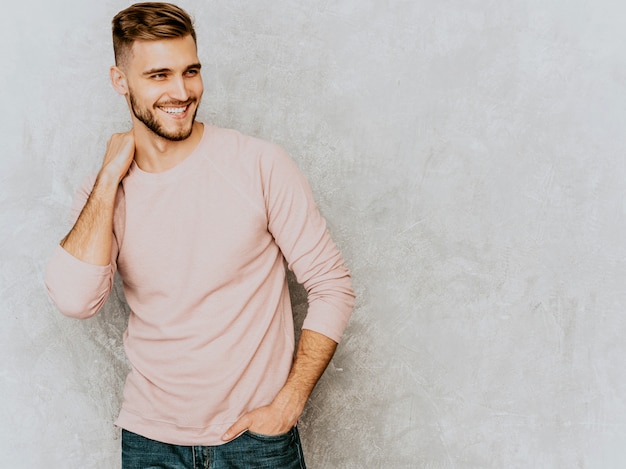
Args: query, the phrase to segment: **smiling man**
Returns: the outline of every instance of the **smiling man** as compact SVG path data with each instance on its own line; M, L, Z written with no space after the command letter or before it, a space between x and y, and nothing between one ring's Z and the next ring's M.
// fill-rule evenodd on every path
M84 319L97 313L110 293L115 272L119 272L131 311L123 343L132 368L125 383L123 405L116 423L122 430L122 468L304 468L305 464L296 424L310 393L332 357L353 308L354 298L349 274L317 208L307 182L284 151L274 144L195 121L203 90L194 27L186 11L167 3L139 3L119 12L112 21L116 65L109 71L114 89L127 100L132 119L132 130L111 136L100 171L84 183L74 201L73 227L56 249L47 267L46 284L50 296L65 315ZM309 309L295 354L293 322L285 273L285 263L308 291Z

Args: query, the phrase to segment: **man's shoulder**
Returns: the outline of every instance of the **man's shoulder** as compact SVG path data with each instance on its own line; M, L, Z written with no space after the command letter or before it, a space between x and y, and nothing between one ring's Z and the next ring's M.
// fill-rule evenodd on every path
M247 160L261 158L265 159L285 155L285 151L281 145L261 137L247 134L237 129L213 126L207 126L207 129L210 133L211 138L216 146L232 154L233 153Z

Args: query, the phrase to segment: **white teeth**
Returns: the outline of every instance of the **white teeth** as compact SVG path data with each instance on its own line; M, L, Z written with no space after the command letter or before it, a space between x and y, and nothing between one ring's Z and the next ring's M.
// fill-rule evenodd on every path
M181 114L185 111L186 107L174 108L166 108L162 107L161 109L165 112L172 114Z

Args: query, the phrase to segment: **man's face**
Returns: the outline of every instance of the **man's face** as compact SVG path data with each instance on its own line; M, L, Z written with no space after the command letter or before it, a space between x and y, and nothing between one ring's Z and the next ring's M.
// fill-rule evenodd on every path
M136 119L155 134L167 140L178 141L188 138L191 134L195 118L203 91L203 86L195 41L188 34L186 37L153 41L135 41L124 68L128 86L128 95L131 109Z

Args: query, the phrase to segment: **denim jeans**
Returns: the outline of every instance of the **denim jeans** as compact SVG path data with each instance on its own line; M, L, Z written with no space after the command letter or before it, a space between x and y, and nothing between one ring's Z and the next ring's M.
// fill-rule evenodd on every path
M122 469L277 469L306 469L299 436L296 426L293 429L283 435L273 436L260 435L247 431L232 441L218 446L180 446L163 443L149 439L122 429Z

